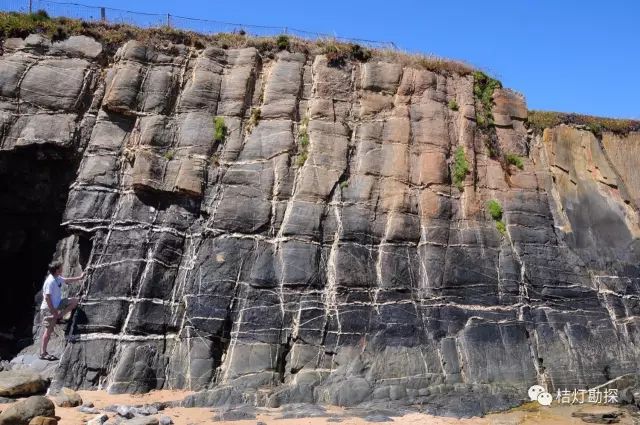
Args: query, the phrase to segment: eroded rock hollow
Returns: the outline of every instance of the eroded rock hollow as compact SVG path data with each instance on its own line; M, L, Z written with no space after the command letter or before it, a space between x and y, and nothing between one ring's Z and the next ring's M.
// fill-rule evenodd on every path
M538 134L526 128L527 110L523 97L507 89L494 90L492 112L495 125L488 131L476 122L481 103L474 94L474 76L432 72L389 60L332 64L322 55L283 52L264 57L255 49L188 48L180 45L150 46L131 40L106 65L100 44L82 36L53 44L37 35L23 40L7 39L0 63L2 161L26 154L24 177L43 170L36 161L65 161L54 169L73 170L67 182L56 173L57 188L63 190L55 257L64 258L68 270L87 269L81 300L53 385L77 388L107 388L113 392L141 392L159 388L207 389L189 400L192 405L249 401L272 406L290 402L317 402L350 406L374 400L429 404L443 410L494 408L525 397L528 386L541 382L551 388L588 388L638 368L638 215L640 179L637 163L640 135L619 136L563 125ZM460 148L468 166L460 182L451 178ZM14 193L2 210L3 226L22 193ZM44 259L28 282L37 288L49 258ZM12 172L11 181L2 174L4 188L20 184L21 173ZM493 199L501 206L501 217L492 217L486 206ZM522 169L500 160L505 154L521 157ZM470 393L466 408L446 401ZM216 116L227 132L216 138ZM3 244L2 253L12 252L13 242Z

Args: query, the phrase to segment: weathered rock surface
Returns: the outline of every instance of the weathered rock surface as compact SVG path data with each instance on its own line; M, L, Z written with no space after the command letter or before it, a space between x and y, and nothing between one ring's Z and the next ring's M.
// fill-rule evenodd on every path
M21 401L13 404L0 413L0 425L28 425L32 419L38 417L51 418L55 418L55 406L48 398L41 396L33 396Z
M0 397L16 397L27 396L42 393L46 390L48 383L37 373L26 370L11 370L7 371L0 371Z
M101 425L107 421L108 420L108 416L106 414L102 414L95 417L87 422L87 425Z
M472 76L443 75L390 62L329 64L325 57L281 52L271 60L252 48L232 49L148 46L132 41L121 47L108 69L101 69L98 46L84 39L46 45L36 51L14 41L0 60L0 181L11 187L2 198L2 258L25 261L14 253L28 252L41 227L69 271L88 270L81 303L70 330L73 337L65 349L52 387L106 388L115 393L174 388L204 390L186 399L184 405L231 406L248 402L273 407L289 403L373 404L423 404L431 413L468 415L518 403L532 384L541 383L549 389L593 387L625 373L637 373L639 268L638 223L640 169L637 165L638 134L623 138L605 133L601 139L586 130L563 126L546 130L543 137L527 134L525 99L506 89L494 92L495 133L500 153L523 156L523 169L507 169L487 152L484 133L477 131ZM470 165L461 191L451 181L453 152L461 146ZM485 208L491 198L501 202L506 230L502 235ZM45 199L11 186L21 178L41 189ZM224 141L214 139L216 115L223 118L228 132ZM43 271L51 250L36 268ZM460 106L456 112L447 106L452 99ZM23 178L27 165L35 171Z
M63 388L58 394L53 397L54 403L60 407L75 407L80 406L83 402L81 396L76 392L68 388Z
M256 409L251 406L240 406L235 408L227 409L221 409L213 415L213 421L236 421L241 420L256 419Z
M121 422L122 425L157 425L159 424L159 420L157 418L153 417L137 417L132 419L126 420Z
M36 416L29 421L28 425L55 425L59 424L57 419L52 417Z

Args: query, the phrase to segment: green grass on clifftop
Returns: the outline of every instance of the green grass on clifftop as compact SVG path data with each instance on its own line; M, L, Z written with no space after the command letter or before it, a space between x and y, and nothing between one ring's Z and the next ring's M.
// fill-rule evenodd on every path
M574 125L584 125L595 134L599 135L603 132L611 132L620 135L625 135L633 131L640 131L640 121L636 120L610 118L568 113L555 112L551 111L537 111L533 110L528 112L528 120L529 126L537 132L541 132L546 128L554 127L561 124Z
M32 33L41 33L55 40L61 40L73 35L84 35L92 37L103 44L107 56L114 54L117 48L125 42L134 39L143 42L159 43L168 42L190 46L200 49L206 46L216 46L224 49L233 48L254 47L264 55L272 58L280 50L305 53L311 55L330 54L339 66L342 59L363 62L371 60L388 60L404 65L440 73L452 73L462 75L470 75L476 68L461 61L452 60L429 55L407 53L392 49L369 49L354 43L346 43L333 39L324 39L310 40L287 35L260 37L249 36L242 31L235 33L220 33L209 35L167 27L166 26L146 29L126 24L112 24L101 22L89 22L68 18L50 18L43 10L32 14L9 12L0 12L0 38L18 37L23 38Z

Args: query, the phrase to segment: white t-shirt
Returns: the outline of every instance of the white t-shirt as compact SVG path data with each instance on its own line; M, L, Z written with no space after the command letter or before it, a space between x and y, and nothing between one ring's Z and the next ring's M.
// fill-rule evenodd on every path
M48 305L46 301L46 294L51 296L52 305L57 309L60 304L62 296L62 292L61 287L65 280L61 276L55 277L53 275L49 274L45 280L42 291L43 296L43 300L41 305L41 309L47 309Z

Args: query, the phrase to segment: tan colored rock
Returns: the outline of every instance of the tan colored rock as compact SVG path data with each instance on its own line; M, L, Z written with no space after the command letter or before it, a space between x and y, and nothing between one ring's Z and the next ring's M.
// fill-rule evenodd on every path
M302 75L301 71L306 58L302 53L291 53L284 51L278 53L276 62L270 72L265 85L263 105L261 109L261 116L266 119L273 118L292 118L295 111Z
M156 190L163 190L164 186L164 179L166 163L168 160L151 151L141 149L136 152L134 167L132 171L132 182L133 186L142 188L147 187Z
M382 94L376 93L365 93L362 98L360 104L360 117L363 118L373 116L382 112L391 110L393 106L393 97L389 95Z
M528 113L524 97L508 89L495 89L493 95L493 99L494 103L493 110L494 115L502 115L506 117L515 118L522 120L527 119Z
M417 155L413 156L412 161L413 161L411 169L412 173L412 177L411 179L414 184L422 185L441 184L446 182L448 178L448 167L446 161L446 156L444 153L436 151L425 151Z
M439 102L429 99L425 99L420 103L411 105L411 115L413 120L411 126L414 144L423 144L436 146L445 149L450 145L449 130L446 118L446 106Z
M128 113L137 110L137 98L138 94L145 70L143 66L139 64L130 62L126 62L117 66L117 67L110 71L109 82L105 94L103 105L107 110L118 112Z
M175 190L181 192L198 197L202 195L203 191L204 175L204 171L206 164L206 160L203 158L192 157L190 158L185 158L180 161L180 167L177 174L175 185Z
M334 103L331 99L317 98L313 98L309 103L309 117L312 119L329 119L333 120L335 114L334 109Z
M256 49L251 47L243 49L233 49L227 51L227 61L231 68L228 72L223 75L221 85L221 93L218 105L218 109L217 113L220 115L239 116L245 113L245 99L247 95L247 90L255 80L255 70L257 65L258 57Z
M268 160L285 153L290 152L294 148L293 125L292 121L287 119L262 120L258 124L246 138L245 143L239 157L240 161Z
M429 189L421 191L419 199L419 204L420 214L422 218L427 219L439 218L442 213L443 203L441 200L441 196Z
M496 161L489 161L485 167L486 173L485 177L486 179L486 184L489 189L497 189L504 190L508 188L507 183L505 179L505 174L503 169L501 165Z
M33 396L11 405L0 413L0 425L20 425L29 424L32 419L39 416L51 418L55 417L55 407L53 402L47 398L42 396Z
M494 113L493 114L494 122L496 126L503 127L508 127L512 125L512 120L510 116L502 114Z
M26 370L10 370L0 372L0 397L15 397L24 396L41 393L46 389L47 383L39 374Z
M60 407L76 407L82 405L83 401L80 395L76 392L68 388L63 388L60 393L53 397L54 403Z
M535 173L529 172L515 171L510 177L510 186L514 188L532 190L536 190L539 186L537 177Z
M203 110L216 111L221 88L223 65L226 55L224 50L216 47L208 47L203 52L196 60L193 72L185 77L189 78L181 94L178 103L178 110L182 112L188 110Z
M55 425L59 424L57 419L52 417L36 416L29 421L28 425Z
M25 47L25 40L21 38L17 37L13 38L8 38L4 41L4 45L3 47L7 50L17 50L21 49Z
M392 211L401 211L405 209L408 203L407 185L406 184L390 178L384 178L380 180L380 199L379 207L382 212Z
M475 121L476 115L475 107L472 105L463 105L460 109L462 116L463 116L468 119L474 119Z
M403 74L401 83L398 89L398 94L403 95L410 95L421 94L430 89L435 90L437 86L437 76L433 72L421 69L414 69L408 68Z
M382 130L382 138L384 141L391 142L408 144L411 130L411 123L409 119L404 117L392 117L385 120L383 129Z
M344 100L349 99L352 85L351 80L351 64L341 68L329 66L326 57L321 55L316 57L313 64L315 95L321 98L330 98Z
M65 40L53 43L49 53L56 53L65 54L66 56L90 58L91 59L96 58L102 51L102 44L87 36L80 35L78 36L72 36Z
M625 137L621 137L608 132L603 134L602 140L608 159L612 163L623 182L625 188L633 203L636 207L640 207L640 167L638 167L637 160L640 155L640 133L636 132L632 132ZM610 172L603 173L603 178L610 183L613 179Z
M402 73L402 66L396 63L376 62L370 62L362 65L362 85L363 89L377 91L382 91L390 93L395 93Z
M409 161L408 146L404 144L388 143L383 143L380 150L381 160L381 165L380 174L385 177L391 177L403 181L408 181Z
M495 127L496 132L498 139L498 143L502 152L506 154L514 154L526 157L528 144L526 134L523 127L521 131L515 128L511 128ZM522 126L522 122L514 121L514 126Z

